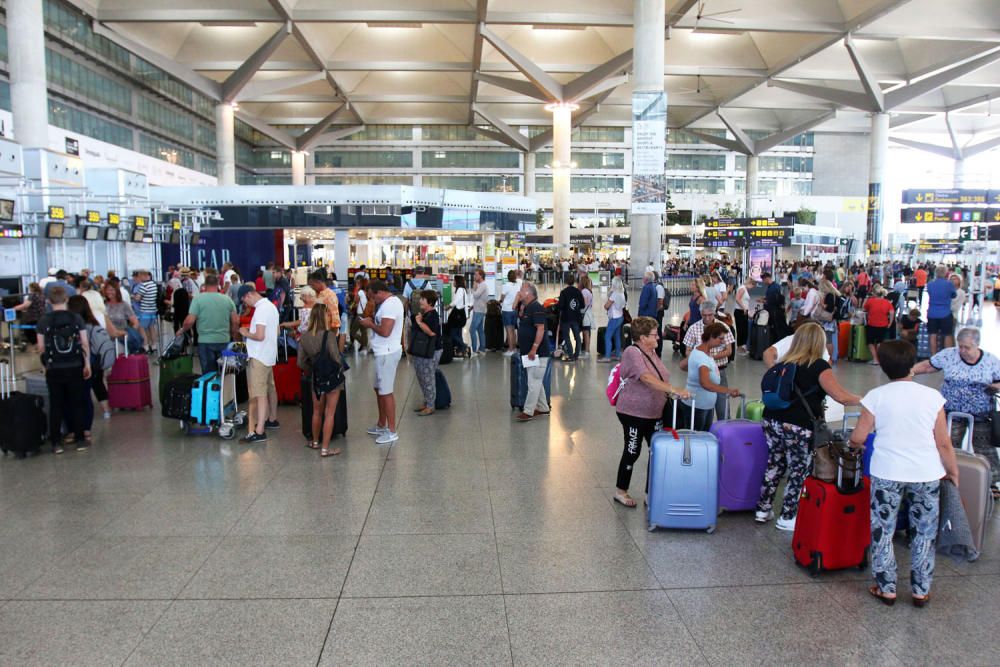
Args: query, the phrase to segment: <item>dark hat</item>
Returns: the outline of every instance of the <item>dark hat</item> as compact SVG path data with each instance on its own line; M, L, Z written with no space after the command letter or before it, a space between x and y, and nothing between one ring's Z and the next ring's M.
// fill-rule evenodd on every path
M255 285L248 283L243 283L239 288L237 294L239 301L242 301L246 295L256 291Z

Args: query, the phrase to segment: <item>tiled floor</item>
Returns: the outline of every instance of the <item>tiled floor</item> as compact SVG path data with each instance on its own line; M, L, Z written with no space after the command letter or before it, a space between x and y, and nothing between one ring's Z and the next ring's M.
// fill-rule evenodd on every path
M120 414L96 427L97 445L89 452L0 462L0 665L445 664L818 664L997 665L1000 659L1000 520L993 519L985 552L979 563L956 565L939 558L933 603L926 609L880 606L865 594L866 573L848 571L811 578L792 562L789 534L754 525L748 515L723 515L716 534L646 530L643 514L610 503L621 446L621 429L602 393L608 368L591 360L554 369L552 417L525 424L511 423L506 360L493 356L444 367L456 400L452 409L427 419L413 416L419 393L410 366L401 365L398 383L401 441L379 448L363 430L375 420L368 357L358 357L349 380L350 429L343 456L322 460L302 445L297 408L281 408L282 429L265 445L246 447L212 437L181 438L174 423L152 413ZM836 373L858 392L881 381L876 368L843 363ZM755 394L762 366L741 358L729 381ZM631 486L638 495L646 480L641 463ZM991 308L988 348L999 344Z

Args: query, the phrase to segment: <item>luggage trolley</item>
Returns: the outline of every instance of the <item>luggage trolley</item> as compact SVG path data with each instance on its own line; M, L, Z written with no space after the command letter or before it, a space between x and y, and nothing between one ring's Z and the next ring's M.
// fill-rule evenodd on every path
M240 344L232 344L223 351L218 360L219 370L218 414L216 418L204 419L204 413L201 420L193 419L182 422L186 434L209 434L214 428L220 437L227 440L235 437L237 428L246 423L247 413L238 408L236 375L246 368L248 360L245 350ZM227 380L232 380L229 384L231 391L231 400L226 401ZM202 391L209 391L208 382Z

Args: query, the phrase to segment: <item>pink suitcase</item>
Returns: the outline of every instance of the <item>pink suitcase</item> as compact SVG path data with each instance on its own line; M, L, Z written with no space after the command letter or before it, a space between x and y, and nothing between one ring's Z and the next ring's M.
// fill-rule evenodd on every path
M745 511L755 509L759 498L768 458L768 445L761 423L744 419L728 419L729 411L729 403L727 399L726 407L727 419L713 423L709 430L719 441L720 462L719 479L719 509L729 511ZM745 397L742 397L743 408L740 414L745 414Z
M110 372L106 378L109 404L114 409L121 409L140 410L146 407L152 407L152 396L148 358L142 354L129 355L126 341L124 354L118 356Z

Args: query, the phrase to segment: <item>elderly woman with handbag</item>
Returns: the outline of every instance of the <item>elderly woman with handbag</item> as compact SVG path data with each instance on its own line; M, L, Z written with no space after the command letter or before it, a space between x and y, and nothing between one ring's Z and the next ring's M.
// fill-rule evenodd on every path
M424 405L415 410L421 417L434 414L436 398L436 373L443 350L441 321L436 308L438 294L433 290L425 290L420 293L419 301L420 311L414 315L410 341L409 355L424 398Z

